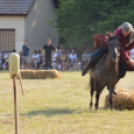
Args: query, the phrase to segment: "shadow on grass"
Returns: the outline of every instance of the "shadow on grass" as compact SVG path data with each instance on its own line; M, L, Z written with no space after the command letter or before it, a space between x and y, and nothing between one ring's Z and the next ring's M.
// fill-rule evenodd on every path
M33 111L31 111L27 113L20 113L21 116L26 116L30 117L33 116L44 115L48 117L55 115L66 115L74 113L76 113L76 110L71 109L73 110L69 109L48 109L44 110L40 111L42 110L39 110L35 111L37 110Z
M31 117L34 116L43 115L47 117L53 116L56 115L63 115L76 114L80 114L85 113L96 114L100 112L94 109L96 108L91 109L93 110L89 109L78 109L80 110L76 109L51 109L41 110L43 111L39 110L34 110L27 113L20 113L21 116ZM98 110L103 111L105 111L110 110L104 107L103 107Z

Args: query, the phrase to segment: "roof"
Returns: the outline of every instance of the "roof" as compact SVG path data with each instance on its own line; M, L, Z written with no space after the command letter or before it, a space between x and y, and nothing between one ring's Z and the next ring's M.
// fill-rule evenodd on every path
M29 12L32 6L33 6L34 0L0 0L0 15L19 15L26 16Z

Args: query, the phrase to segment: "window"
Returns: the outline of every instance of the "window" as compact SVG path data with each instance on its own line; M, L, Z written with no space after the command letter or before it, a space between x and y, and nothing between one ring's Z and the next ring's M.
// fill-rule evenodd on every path
M15 29L0 29L0 50L3 51L13 51L11 50L15 49Z

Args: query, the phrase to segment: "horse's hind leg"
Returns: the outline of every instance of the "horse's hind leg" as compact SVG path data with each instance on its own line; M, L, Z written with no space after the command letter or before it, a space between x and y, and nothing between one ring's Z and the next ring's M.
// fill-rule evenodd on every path
M92 108L93 104L93 100L91 99L93 99L94 89L94 81L92 77L90 79L90 84L91 88L90 92L91 96L90 108Z
M96 86L97 86L96 97L96 105L95 103L96 110L99 110L99 98L102 91L104 87L105 86L100 86L99 82Z
M95 106L96 110L99 110L99 101L100 93L98 89L96 92L96 101Z

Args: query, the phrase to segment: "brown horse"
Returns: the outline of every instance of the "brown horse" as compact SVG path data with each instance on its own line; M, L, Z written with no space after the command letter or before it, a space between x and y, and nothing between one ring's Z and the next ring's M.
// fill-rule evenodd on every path
M107 54L101 58L99 62L94 66L96 67L91 68L90 73L91 78L90 76L91 95L91 100L90 107L92 108L93 103L92 100L94 92L95 90L96 92L96 102L95 106L98 111L99 102L99 98L101 93L105 86L107 86L107 88L109 91L109 96L110 94L109 100L111 108L112 111L113 109L112 94L114 91L115 86L119 79L119 70L120 48L120 44L118 40L118 37L114 36L110 38L107 44L108 50L108 54Z

